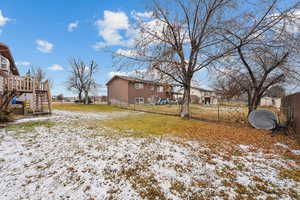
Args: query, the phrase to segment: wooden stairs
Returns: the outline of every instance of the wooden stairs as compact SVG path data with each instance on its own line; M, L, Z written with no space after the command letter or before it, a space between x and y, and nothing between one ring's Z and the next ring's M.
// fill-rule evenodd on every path
M14 96L20 96L23 94L31 94L32 99L31 103L27 102L24 102L24 110L31 110L34 115L45 114L51 114L52 112L52 98L48 80L41 82L36 81L36 79L29 77L14 76L10 76L6 78L5 79L5 92L8 94L14 94Z

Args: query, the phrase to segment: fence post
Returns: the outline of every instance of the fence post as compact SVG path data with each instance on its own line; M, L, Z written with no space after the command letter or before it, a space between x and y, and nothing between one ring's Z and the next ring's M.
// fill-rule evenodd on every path
M220 106L221 105L217 104L218 114L218 121L220 121Z

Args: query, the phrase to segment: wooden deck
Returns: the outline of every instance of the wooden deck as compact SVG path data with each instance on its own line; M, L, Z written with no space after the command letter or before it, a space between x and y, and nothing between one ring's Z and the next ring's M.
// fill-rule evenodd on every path
M14 76L10 76L5 79L5 89L10 92L32 93L35 91L47 92L49 89L49 85L48 81L42 82L40 83L36 81L32 78L30 77Z
M31 77L13 76L9 76L4 79L4 90L9 93L15 94L19 96L25 93L31 93L33 98L32 106L33 114L38 114L42 113L43 114L52 112L52 99L49 85L49 81L47 80L43 82L40 82L35 79ZM45 104L46 104L48 108L48 109L47 113L44 109Z

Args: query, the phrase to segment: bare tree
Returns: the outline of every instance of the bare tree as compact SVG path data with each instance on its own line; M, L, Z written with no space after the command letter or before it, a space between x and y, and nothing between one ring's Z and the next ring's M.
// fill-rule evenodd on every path
M215 91L218 93L222 100L226 100L229 101L234 99L238 99L246 92L243 86L243 84L239 84L243 81L243 77L241 75L240 77L236 76L223 76L223 74L222 74L213 82ZM215 77L219 76L217 75L219 74L214 74Z
M94 74L98 71L98 67L97 63L93 60L91 61L90 65L86 65L85 62L78 58L71 58L69 62L70 62L71 67L70 76L68 77L67 84L68 89L72 90L78 93L78 97L81 102L83 99L83 93L84 95L84 103L87 104L89 103L88 98L89 92L90 92L97 89L98 85L94 78Z
M276 85L267 90L265 95L271 97L281 98L285 96L286 94L285 90L282 86L278 85Z
M84 76L83 76L85 69L85 64L78 58L71 58L69 61L71 68L70 74L67 81L67 88L70 90L78 93L78 97L79 101L82 101L82 97L84 81Z
M299 79L299 34L291 30L292 21L298 17L294 14L299 7L299 2L282 11L278 7L278 0L267 1L270 5L266 5L264 9L257 9L251 12L246 12L239 20L235 21L229 26L223 29L223 38L228 42L228 46L234 46L235 48L227 59L222 59L217 67L219 75L224 76L218 79L218 85L227 89L231 89L231 92L238 94L245 92L248 98L248 109L249 113L253 110L257 109L261 99L269 88L275 85L281 85Z
M85 96L85 104L88 104L89 102L89 92L92 92L97 91L98 85L94 78L94 75L98 69L98 65L97 64L93 59L90 64L86 68L84 76L84 85L83 89Z
M37 67L32 65L28 71L26 72L26 76L28 76L34 78L36 78L34 79L38 82L41 82L45 80L46 76L46 74L44 70L40 67Z
M223 57L229 50L220 47L224 41L217 33L218 27L222 27L226 25L225 21L229 20L227 14L234 5L235 0L181 0L165 1L153 0L153 6L149 9L153 14L151 21L147 20L139 19L137 25L138 32L133 49L127 51L119 52L118 60L121 57L127 61L131 61L129 65L145 66L156 70L163 75L168 77L178 85L183 86L184 92L180 116L183 118L190 118L190 109L189 107L191 82L195 74L202 69L207 67L217 59ZM123 67L124 62L120 62Z
M57 100L64 100L64 98L63 94L59 94L58 96L57 94Z
M37 82L38 80L39 84L40 82L44 81L44 80L46 76L46 74L42 68L38 67L38 68L35 69L36 68L32 68L35 70L31 71L33 72L33 76Z

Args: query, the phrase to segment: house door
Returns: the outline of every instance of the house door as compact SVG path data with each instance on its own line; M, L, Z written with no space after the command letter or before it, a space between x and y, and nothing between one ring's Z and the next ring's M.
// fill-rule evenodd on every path
M211 104L211 100L210 97L205 97L204 102L206 104Z

